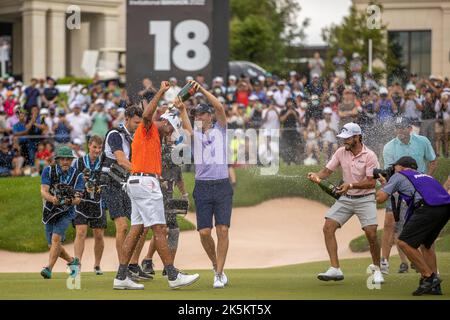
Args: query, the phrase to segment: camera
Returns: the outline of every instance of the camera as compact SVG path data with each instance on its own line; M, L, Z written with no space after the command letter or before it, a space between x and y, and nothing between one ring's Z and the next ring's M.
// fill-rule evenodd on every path
M76 196L76 193L73 187L69 185L65 184L56 184L54 190L56 198L58 199L59 205L68 205L70 206L73 200Z
M386 169L377 169L379 168L373 169L373 175L374 179L378 179L381 176L385 177L387 181L390 179L390 178L395 172L394 166L391 166Z

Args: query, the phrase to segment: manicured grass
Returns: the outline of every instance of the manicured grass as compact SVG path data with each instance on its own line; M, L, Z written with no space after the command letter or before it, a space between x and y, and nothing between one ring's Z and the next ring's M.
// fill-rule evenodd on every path
M0 249L12 251L29 252L42 252L47 250L41 217L42 201L40 195L40 178L21 177L23 178L0 178ZM237 186L234 193L233 207L252 206L271 199L286 197L301 197L317 201L330 206L334 203L334 199L327 195L316 185L307 180L306 176L308 172L321 170L322 166L289 166L281 165L276 175L261 175L261 168L255 167L244 169L237 169ZM450 171L450 159L440 159L438 169L435 176L443 183ZM191 171L184 174L186 190L190 193L190 209L195 210L192 194L194 183L194 175ZM195 229L194 225L183 219L178 219L182 230ZM106 234L113 237L115 233L114 224L108 218L108 228ZM73 241L74 235L73 228L69 228L67 236L67 242ZM330 182L337 183L341 176L339 172L330 177ZM179 197L178 190L174 196Z
M386 283L379 289L367 289L367 280L369 276L366 272L367 267L370 263L369 259L343 260L341 266L345 276L345 280L338 282L323 282L316 279L317 273L325 271L328 267L328 263L322 262L264 269L226 270L229 280L229 285L224 289L217 290L212 288L212 272L208 270L195 271L200 273L201 278L195 285L177 290L169 290L166 278L161 277L159 272L155 279L145 283L145 291L118 291L112 290L114 273L107 273L102 276L96 276L92 273L82 273L81 278L81 290L70 290L65 286L68 275L63 273L55 274L52 280L43 280L38 273L26 274L20 273L0 274L0 299L143 299L147 300L170 299L176 300L195 299L205 299L209 300L220 299L228 300L245 299L391 299L415 299L419 300L442 299L450 299L448 282L444 281L442 285L445 296L431 296L413 297L410 293L417 288L419 277L414 271L407 274L391 274L385 277ZM450 260L450 254L446 253L438 256L442 279L448 279ZM400 263L395 256L391 261L394 266Z

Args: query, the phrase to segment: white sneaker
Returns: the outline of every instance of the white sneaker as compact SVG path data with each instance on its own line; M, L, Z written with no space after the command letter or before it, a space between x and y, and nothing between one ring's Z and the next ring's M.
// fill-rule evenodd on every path
M388 273L389 275L389 261L385 259L382 259L380 265L380 269L382 273L387 275Z
M223 271L222 274L222 281L225 286L228 284L228 279L225 273ZM217 273L213 268L214 275L215 275L216 277Z
M138 284L134 282L129 278L128 277L124 280L120 280L116 278L114 280L113 289L120 290L142 290L144 289L144 285L142 284Z
M223 280L223 276L220 274L215 274L214 279L213 288L224 288L225 286L225 284Z
M384 283L384 279L381 271L379 270L375 270L373 274L373 284L382 284Z
M324 273L319 273L317 277L318 277L319 280L325 281L329 281L331 280L336 281L340 281L344 279L344 277L343 273L340 268L337 268L331 267Z
M176 289L184 286L188 286L192 284L198 280L199 278L199 274L187 275L189 274L183 274L179 272L176 279L172 281L168 279L170 289Z

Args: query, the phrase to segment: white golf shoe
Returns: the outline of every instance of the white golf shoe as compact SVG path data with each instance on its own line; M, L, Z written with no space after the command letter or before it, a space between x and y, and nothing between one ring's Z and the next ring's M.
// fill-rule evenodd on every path
M118 290L142 290L144 289L144 285L135 283L128 277L123 280L120 280L116 278L114 279L113 288L113 289Z
M182 287L191 285L199 279L199 274L196 274L190 275L179 272L176 279L172 281L168 279L170 289L176 289Z
M372 279L373 284L383 284L384 282L384 278L381 271L378 269L379 270L375 270L373 274L373 281Z
M216 273L214 277L213 288L217 288L217 289L226 287L225 286L225 283L222 274L218 274Z
M380 269L382 273L388 275L389 273L389 261L385 259L382 259L380 265Z
M331 267L324 273L319 273L317 277L319 280L326 281L332 281L330 280L336 281L340 281L344 279L344 277L343 273L340 268L337 268Z

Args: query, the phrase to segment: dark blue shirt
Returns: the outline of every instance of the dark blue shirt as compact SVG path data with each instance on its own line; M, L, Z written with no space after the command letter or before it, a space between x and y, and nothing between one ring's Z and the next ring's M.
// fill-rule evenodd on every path
M15 124L12 129L14 135L15 134L20 133L26 131L26 125L24 123L20 122L19 122ZM27 140L27 138L19 138L19 142L26 142Z
M26 98L25 106L24 106L27 111L29 111L30 110L32 106L37 106L38 104L38 100L40 93L38 89L30 86L31 87L27 87L24 92L25 92Z

